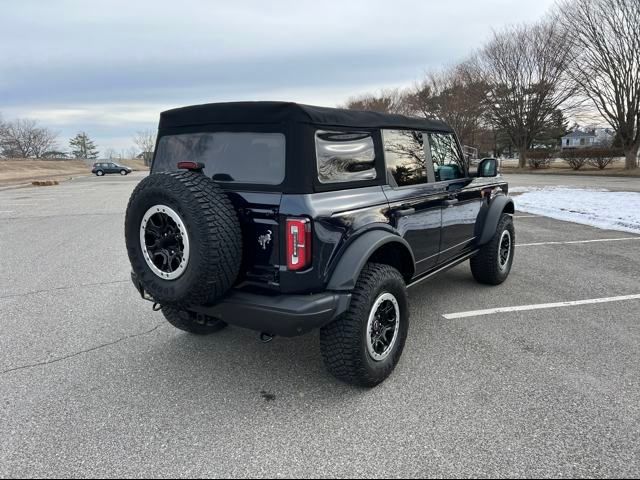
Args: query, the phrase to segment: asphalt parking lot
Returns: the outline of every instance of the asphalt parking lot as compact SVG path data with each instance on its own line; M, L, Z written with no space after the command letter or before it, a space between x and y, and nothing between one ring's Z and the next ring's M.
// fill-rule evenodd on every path
M467 263L411 290L412 324L404 356L394 376L373 391L358 390L335 381L324 369L316 335L261 344L256 333L233 327L207 338L196 338L175 330L138 297L130 282L123 236L124 211L131 191L141 176L84 178L52 187L0 191L0 405L0 477L115 477L254 476L501 477L637 477L640 473L640 297L551 308L476 315L477 310L640 295L640 237L523 214L516 214L517 248L514 270L503 287L484 287L473 282ZM527 178L516 177L513 184L526 185Z

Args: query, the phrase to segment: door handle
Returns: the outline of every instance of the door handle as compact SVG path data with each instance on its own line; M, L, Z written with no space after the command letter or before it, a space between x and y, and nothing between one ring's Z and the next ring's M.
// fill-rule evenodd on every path
M455 198L451 198L444 201L444 203L445 206L452 206L458 203L459 203L459 199Z
M399 218L400 217L408 216L414 214L415 212L415 208L411 207L407 207L409 208L402 208L398 210L394 211L394 215Z

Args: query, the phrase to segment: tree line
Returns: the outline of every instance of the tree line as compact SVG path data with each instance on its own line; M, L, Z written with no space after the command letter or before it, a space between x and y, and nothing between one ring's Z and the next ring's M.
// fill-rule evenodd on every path
M51 129L39 125L37 121L29 119L18 119L11 121L3 121L0 117L0 157L16 159L76 159L91 160L98 159L101 153L97 146L87 133L82 131L68 141L69 149L65 151L60 149L58 141L59 134ZM114 149L108 148L103 153L103 157L111 160L128 158L132 159L140 154L146 165L150 164L151 154L155 145L156 132L150 130L138 131L131 141L135 146L125 153L118 154Z
M348 108L414 115L443 120L456 130L463 144L497 155L518 151L520 167L525 167L531 150L557 148L561 137L570 131L569 118L596 111L615 133L614 146L624 152L626 169L637 168L640 145L640 0L563 0L542 21L529 25L513 26L494 33L488 43L457 65L427 74L426 78L413 87L390 89L351 98L346 104Z

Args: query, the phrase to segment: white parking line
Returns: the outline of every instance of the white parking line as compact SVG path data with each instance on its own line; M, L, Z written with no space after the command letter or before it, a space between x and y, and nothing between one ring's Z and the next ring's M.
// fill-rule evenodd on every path
M37 206L37 204L31 203L4 203L3 206Z
M0 213L14 213L14 211L0 211Z
M519 219L528 218L542 218L542 217L535 215L513 215L513 218Z
M582 305L606 303L640 299L640 295L631 295L584 300L542 304L536 304L520 306L504 307L482 310L471 311L448 314L443 315L443 318L450 320L470 317L492 315L498 313L503 313L544 309L558 308Z
M640 240L640 236L637 237L627 237L619 238L599 239L591 240L569 241L557 241L545 242L522 244L518 244L515 246L520 247L538 246L549 245L575 244L597 243L602 242L635 241Z

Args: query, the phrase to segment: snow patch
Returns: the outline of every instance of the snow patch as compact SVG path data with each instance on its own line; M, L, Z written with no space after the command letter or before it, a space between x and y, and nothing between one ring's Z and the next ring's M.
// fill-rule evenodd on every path
M604 229L640 234L640 193L632 192L612 192L605 190L592 189L588 190L562 187L526 188L520 188L516 187L509 192L520 193L514 200L518 211L591 226Z
M539 186L517 187L509 187L509 194L518 194L531 192L535 191L539 191L572 190L576 190L576 188L569 186L560 185L552 187L546 186ZM609 190L601 188L590 187L588 188L583 188L578 190L585 191L608 192Z

